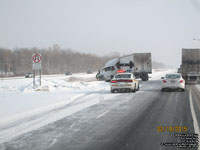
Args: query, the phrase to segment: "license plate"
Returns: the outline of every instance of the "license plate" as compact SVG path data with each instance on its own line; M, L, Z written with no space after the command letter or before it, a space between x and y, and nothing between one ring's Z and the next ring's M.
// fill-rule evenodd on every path
M175 82L176 81L172 81L170 82L174 84Z
M119 83L120 86L124 86L124 83Z

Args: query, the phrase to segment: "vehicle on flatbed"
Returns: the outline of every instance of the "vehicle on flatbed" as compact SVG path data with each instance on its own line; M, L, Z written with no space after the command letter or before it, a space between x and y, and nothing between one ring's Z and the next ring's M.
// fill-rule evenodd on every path
M160 78L163 79L162 82L162 91L174 90L178 90L185 91L185 81L182 77L180 73L169 73L171 74L166 74L165 77Z
M134 73L117 73L111 81L110 83L111 87L111 93L118 92L123 91L121 92L126 91L135 92L139 90L139 80L135 79L137 78L132 74Z

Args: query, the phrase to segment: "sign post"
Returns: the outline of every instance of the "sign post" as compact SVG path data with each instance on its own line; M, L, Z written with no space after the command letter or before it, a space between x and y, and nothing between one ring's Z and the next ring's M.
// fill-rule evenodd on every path
M41 54L37 53L35 54L33 54L32 59L33 64L32 62L33 74L33 85L35 86L36 85L35 78L37 71L39 71L39 75L40 81L39 79L40 83L40 87L41 85L41 74L42 70L41 63L42 58Z

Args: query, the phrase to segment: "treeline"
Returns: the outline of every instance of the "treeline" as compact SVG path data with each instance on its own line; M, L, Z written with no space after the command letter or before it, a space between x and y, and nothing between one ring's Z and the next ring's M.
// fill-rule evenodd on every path
M45 74L62 74L68 71L75 73L81 72L85 72L88 70L96 71L102 68L109 59L115 58L120 56L120 54L116 52L113 52L107 55L103 56L98 56L94 54L89 54L77 52L73 51L69 49L60 48L58 44L48 48L42 49L40 49L35 47L33 48L16 48L13 50L4 48L0 48L0 75L12 76L16 76L23 75L29 72L32 72L32 55L36 53L41 53L42 57L42 73ZM165 64L157 62L153 62L151 66L155 69L165 68Z
M82 72L86 72L88 69L94 71L96 71L105 65L106 62L111 59L119 56L119 54L115 52L108 54L110 55L104 56L98 56L94 54L89 54L77 52L67 49L60 48L57 44L52 47L46 48L47 49L29 48L16 48L13 50L2 48L0 48L0 74L9 75L13 74L12 75L16 76L20 75L24 75L25 73L32 72L32 55L35 53L41 53L42 57L42 73L45 74L62 74L66 72L66 71L70 71L74 73Z

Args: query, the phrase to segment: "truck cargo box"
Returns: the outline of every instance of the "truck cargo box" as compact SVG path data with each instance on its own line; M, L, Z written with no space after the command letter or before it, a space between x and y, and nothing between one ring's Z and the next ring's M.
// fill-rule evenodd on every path
M182 49L182 59L181 72L183 77L186 81L186 83L196 83L200 81L200 49Z
M134 59L135 71L133 71L137 73L138 72L142 73L140 72L148 73L152 73L152 66L151 57L151 53L135 53L134 55Z

